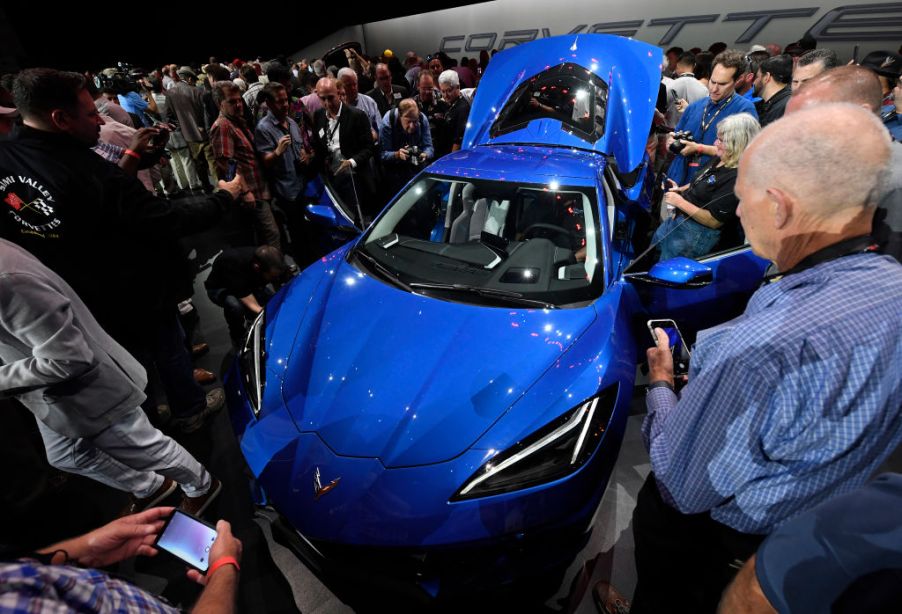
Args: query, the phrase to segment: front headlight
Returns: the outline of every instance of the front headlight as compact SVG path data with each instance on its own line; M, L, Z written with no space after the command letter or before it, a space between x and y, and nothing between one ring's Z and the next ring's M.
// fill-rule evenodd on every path
M250 399L255 418L259 416L265 382L265 310L257 316L251 326L239 358L244 382L244 387Z
M575 471L587 461L597 447L611 417L617 397L618 386L614 385L576 407L510 448L494 456L469 478L450 501L456 501L498 494L534 486L556 480Z

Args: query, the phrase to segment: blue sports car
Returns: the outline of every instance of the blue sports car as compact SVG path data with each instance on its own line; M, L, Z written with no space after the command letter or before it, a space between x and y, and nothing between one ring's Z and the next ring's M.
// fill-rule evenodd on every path
M738 314L761 279L766 263L738 245L696 261L681 258L654 263L654 250L647 250L653 176L646 151L660 80L660 49L639 42L603 34L553 37L506 50L493 58L474 99L463 149L434 162L403 189L365 232L307 269L272 299L255 323L227 381L232 420L244 457L266 499L285 519L311 565L408 579L433 596L568 565L584 542L619 451L643 349L651 342L645 322L653 317L675 318L685 336ZM349 229L353 214L336 207L310 207L313 215Z

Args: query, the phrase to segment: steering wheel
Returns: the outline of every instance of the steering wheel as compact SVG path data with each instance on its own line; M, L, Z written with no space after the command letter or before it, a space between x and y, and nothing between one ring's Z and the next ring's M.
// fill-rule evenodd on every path
M538 236L557 235L564 236L567 240L567 244L569 245L572 239L571 231L563 227L557 225L546 223L536 223L527 227L522 234L524 240L533 238L533 234Z

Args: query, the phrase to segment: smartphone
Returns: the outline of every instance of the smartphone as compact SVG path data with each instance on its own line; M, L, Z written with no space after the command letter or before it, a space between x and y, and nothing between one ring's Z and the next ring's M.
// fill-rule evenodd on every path
M653 340L657 345L657 338L654 329L659 328L663 329L667 335L674 362L674 375L677 376L687 375L689 367L690 353L675 322L668 319L662 319L658 320L648 320L647 325Z
M216 528L199 519L177 509L168 519L155 543L155 547L166 551L204 573L209 566L209 552L217 536Z
M237 168L238 164L236 159L232 158L228 160L228 164L226 172L225 181L232 181L235 177L237 173Z

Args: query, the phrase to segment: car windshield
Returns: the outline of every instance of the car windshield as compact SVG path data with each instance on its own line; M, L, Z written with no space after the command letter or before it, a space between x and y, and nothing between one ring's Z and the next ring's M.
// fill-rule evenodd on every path
M463 302L498 305L564 306L594 299L601 293L602 265L599 224L594 189L583 187L563 187L554 182L548 185L440 177L424 174L414 181L379 220L357 249L357 264L382 279L412 291Z

